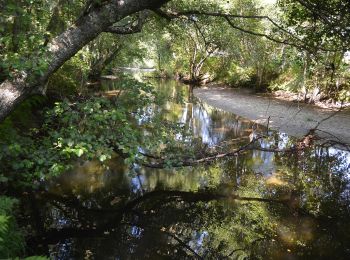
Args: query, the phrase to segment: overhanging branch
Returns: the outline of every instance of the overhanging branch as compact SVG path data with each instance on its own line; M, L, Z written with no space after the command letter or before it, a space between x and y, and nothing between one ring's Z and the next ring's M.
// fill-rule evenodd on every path
M185 11L181 12L176 12L171 10L167 10L157 9L158 10L153 10L156 14L170 21L174 19L183 19L194 20L190 17L194 15L202 16L206 16L217 17L225 19L232 28L254 36L262 37L267 39L276 43L283 44L302 49L312 52L315 47L313 46L309 46L301 39L296 35L289 31L281 25L280 25L268 16L258 15L245 15L231 14L216 12L209 12L194 10ZM283 39L279 39L270 35L263 33L258 32L243 28L236 25L232 20L235 19L254 19L265 20L269 22L276 28L281 32L287 35L291 40ZM334 52L338 50L333 49L328 49L318 46L317 49L324 51L329 51Z
M148 12L150 11L143 11L142 13L141 11L137 20L125 26L118 26L114 25L107 28L104 32L106 32L116 34L125 35L137 33L141 31L150 13Z

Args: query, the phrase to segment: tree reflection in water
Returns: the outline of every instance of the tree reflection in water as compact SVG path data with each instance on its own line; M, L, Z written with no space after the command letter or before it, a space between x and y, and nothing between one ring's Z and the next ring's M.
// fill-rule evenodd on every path
M23 199L25 212L40 210L39 214L26 214L38 217L22 220L32 224L32 235L28 240L34 254L49 253L55 259L110 259L256 259L347 259L350 255L350 169L350 153L333 147L322 147L316 145L301 151L286 153L276 153L255 149L231 158L224 158L209 165L200 165L175 169L155 169L143 168L136 165L131 169L125 167L118 157L111 160L108 170L92 162L77 166L74 170L47 184L43 193ZM187 102L184 106L173 101L165 105L164 118L186 124L196 138L211 149L231 150L248 141L253 131L267 132L264 128L231 114L216 110L198 102ZM293 139L282 133L271 132L267 138L259 140L261 148L274 147L284 149L293 145ZM161 91L168 92L178 98L180 93L185 92L185 87L173 82L163 82ZM38 207L30 207L29 199ZM143 120L149 119L146 115Z

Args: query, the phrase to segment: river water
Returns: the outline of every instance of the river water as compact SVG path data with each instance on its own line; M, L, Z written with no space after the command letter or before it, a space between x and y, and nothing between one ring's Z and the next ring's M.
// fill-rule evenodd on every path
M46 192L34 195L27 210L34 229L40 234L29 242L33 254L46 254L55 259L350 259L350 153L335 148L314 146L302 151L285 154L259 150L250 150L237 156L223 158L210 164L179 168L153 169L135 165L131 168L125 166L117 156L108 163L108 168L104 167L97 161L78 163L73 170L46 184ZM247 143L259 133L269 136L258 141L260 148L276 147L283 149L291 145L294 139L283 133L269 131L264 127L236 115L219 110L194 99L186 85L173 81L158 81L153 83L157 91L174 98L162 107L164 119L184 124L201 143L210 149L225 146L225 149L233 150ZM105 84L110 89L115 88L113 81Z

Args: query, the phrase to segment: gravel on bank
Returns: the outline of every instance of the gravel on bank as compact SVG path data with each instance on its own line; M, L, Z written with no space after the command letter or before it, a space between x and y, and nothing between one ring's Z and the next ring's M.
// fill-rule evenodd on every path
M194 95L204 102L212 106L235 114L264 125L269 121L269 127L286 133L292 136L299 137L303 136L308 133L310 129L317 127L317 134L321 137L345 143L350 144L350 109L340 110L331 110L319 108L309 104L297 103L250 93L244 90L215 87L205 88L194 89Z

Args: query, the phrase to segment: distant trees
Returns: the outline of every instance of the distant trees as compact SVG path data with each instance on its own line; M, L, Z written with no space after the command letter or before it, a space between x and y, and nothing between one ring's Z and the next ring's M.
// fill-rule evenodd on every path
M345 53L350 49L350 2L342 0L321 1L299 0L282 0L278 2L282 12L281 20L283 21L285 26L294 31L295 35L302 39L304 43L308 48L301 53L297 53L290 59L302 64L300 70L304 98L312 102L321 99L329 99L346 101L350 101L350 89L349 85L350 73L349 67L343 60Z

